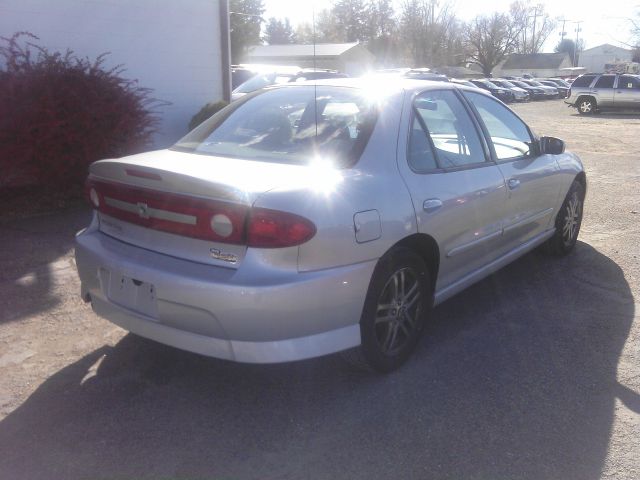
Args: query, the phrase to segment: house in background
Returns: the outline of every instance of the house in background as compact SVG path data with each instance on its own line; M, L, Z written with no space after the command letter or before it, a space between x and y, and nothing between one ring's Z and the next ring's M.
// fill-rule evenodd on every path
M374 68L375 56L361 44L356 43L306 45L298 44L276 45L261 45L250 47L247 56L246 63L257 64L290 65L305 68L312 68L333 69L354 76L362 74Z
M619 47L609 44L603 44L580 52L578 64L586 69L587 72L600 73L605 72L605 65L626 62L631 62L633 55L632 50Z
M521 76L528 74L534 77L557 77L562 75L566 76L566 73L563 74L563 69L572 67L572 60L568 53L538 53L534 54L512 54L495 67L492 73L493 77L508 76Z
M106 60L106 67L113 67L122 64L125 69L124 77L138 80L140 86L153 89L152 97L171 103L159 110L161 122L153 143L160 149L172 144L187 132L189 120L205 103L230 98L230 78L228 8L226 0L190 0L186 2L160 2L152 0L2 0L0 20L0 36L10 37L17 31L27 31L39 37L39 44L49 50L64 52L69 48L78 56L93 59L105 52L110 52Z

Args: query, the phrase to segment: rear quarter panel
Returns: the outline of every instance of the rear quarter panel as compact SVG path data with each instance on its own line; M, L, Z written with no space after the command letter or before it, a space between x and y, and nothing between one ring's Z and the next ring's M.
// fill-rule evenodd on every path
M411 198L399 174L395 160L402 107L402 94L387 99L378 119L373 133L360 159L352 168L340 169L318 166L309 168L309 180L303 185L293 185L272 190L260 196L254 206L283 210L301 215L309 219L316 225L317 233L311 240L299 247L298 260L298 271L305 272L364 262L378 259L394 244L403 238L417 231L415 215ZM360 243L356 240L354 217L357 213L375 210L380 218L379 237ZM366 217L375 217L375 213Z

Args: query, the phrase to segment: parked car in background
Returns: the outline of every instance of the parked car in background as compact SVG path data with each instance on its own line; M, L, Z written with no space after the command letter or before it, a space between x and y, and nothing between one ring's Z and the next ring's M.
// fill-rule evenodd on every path
M418 80L425 80L445 82L449 82L449 78L445 75L434 72L427 68L416 68L408 71L403 74L406 78Z
M533 87L536 87L543 90L546 99L559 98L559 92L557 88L552 86L545 85L535 80L526 79L522 79L521 82L525 83Z
M558 84L549 80L541 79L537 81L543 85L544 85L556 88L558 92L558 97L561 98L566 98L568 95L569 90L569 86L558 85Z
M617 110L640 111L640 76L631 74L585 74L576 78L571 87L566 103L576 108L580 114L591 114L605 110Z
M526 90L520 87L519 87L507 80L500 79L496 79L492 78L490 81L499 87L507 89L513 93L515 101L529 101L531 97L530 93Z
M85 191L95 211L90 225L76 236L76 263L81 281L81 295L99 315L136 334L192 352L242 362L265 363L291 361L348 350L347 357L378 371L389 372L406 361L418 344L433 307L540 245L555 255L567 254L574 248L580 227L587 179L578 156L566 152L560 139L538 136L509 108L481 90L448 83L395 80L376 85L368 79L332 79L314 83L277 85L245 97L220 111L169 149L92 163Z
M483 89L490 92L494 96L504 102L507 103L513 102L515 98L514 94L510 91L508 89L499 87L495 84L488 80L484 79L472 79L469 81L479 88Z
M547 97L545 90L539 87L534 87L520 80L516 80L512 79L509 82L525 90L529 93L532 100L537 100L546 99Z
M475 88L479 88L468 80L463 79L451 78L450 77L450 82Z
M552 82L556 85L559 86L569 88L571 83L563 79L557 78L543 78L545 79L540 79L541 81L544 80Z
M302 69L298 67L283 66L274 70L260 73L251 78L240 85L232 91L232 101L237 100L248 93L272 85L293 82L331 78L345 78L349 75L334 70L322 69L314 69L310 68Z
M232 89L234 89L257 74L259 73L248 65L232 65L231 68L232 85Z

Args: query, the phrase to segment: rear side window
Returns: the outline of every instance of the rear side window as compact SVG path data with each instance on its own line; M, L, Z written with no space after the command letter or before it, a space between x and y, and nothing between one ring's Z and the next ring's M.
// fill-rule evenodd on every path
M628 75L623 75L619 78L618 85L618 89L640 89L640 78Z
M467 111L454 92L448 91L425 91L414 100L413 110L414 118L410 134L408 162L415 171L422 172L435 168L450 168L461 167L481 163L486 161L483 148L479 136Z
M512 112L506 107L489 97L473 92L465 91L464 94L472 103L480 115L490 135L496 154L498 160L509 160L514 158L518 158L530 155L531 141L531 137L525 124Z
M615 79L615 75L604 75L599 78L594 86L594 88L613 88L614 81Z
M594 76L581 76L575 79L573 83L572 82L572 87L587 87L591 84L592 80L593 82Z

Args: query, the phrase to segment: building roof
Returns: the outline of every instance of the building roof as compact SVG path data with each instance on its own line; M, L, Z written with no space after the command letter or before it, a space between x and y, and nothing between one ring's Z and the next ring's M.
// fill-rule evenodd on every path
M608 53L611 52L629 53L633 50L625 48L606 43L581 51L581 54L595 50L602 50Z
M314 45L310 44L286 44L282 45L261 45L250 47L248 54L250 58L265 57L295 57L314 56ZM315 57L331 56L332 57L341 55L347 51L359 45L358 41L353 43L320 43L315 45Z
M513 69L552 69L559 68L565 59L569 61L569 55L566 53L536 53L534 54L513 54L509 55L503 65L501 66L502 70Z

